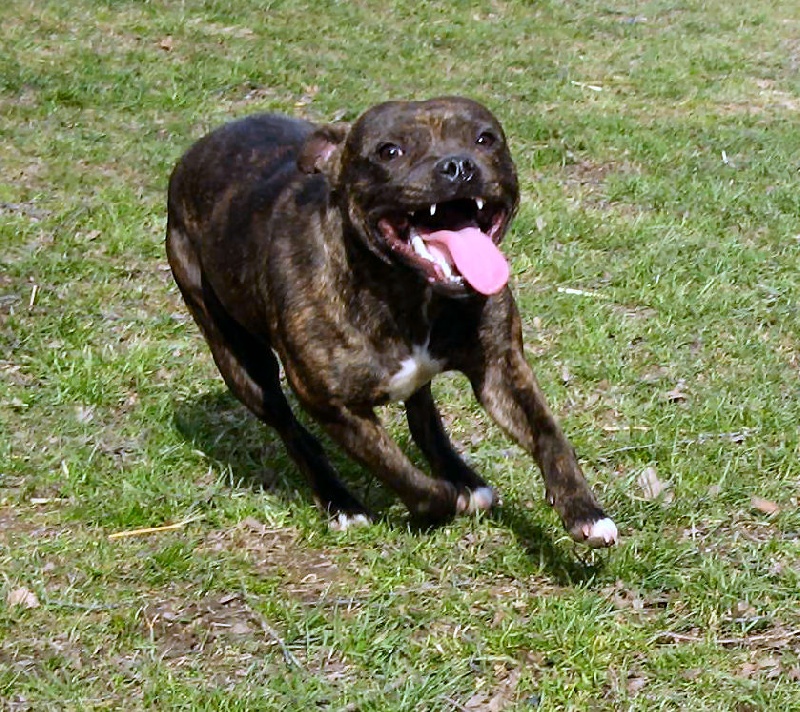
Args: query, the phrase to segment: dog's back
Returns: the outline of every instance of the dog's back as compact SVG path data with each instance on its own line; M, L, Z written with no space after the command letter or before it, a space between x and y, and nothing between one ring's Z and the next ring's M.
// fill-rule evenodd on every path
M166 248L170 264L180 289L202 326L203 319L197 316L197 309L219 300L230 316L253 327L263 324L266 306L258 289L268 248L268 233L253 227L268 222L287 187L310 181L322 200L325 194L323 177L305 175L297 167L298 152L314 127L308 122L278 115L260 114L224 125L198 141L184 154L171 175L169 186ZM209 264L217 266L210 274L204 267ZM224 275L238 275L236 280L225 279ZM207 292L210 284L214 294Z
M190 236L194 233L191 225L206 224L213 218L214 211L223 211L233 219L241 219L270 205L288 182L300 175L296 165L299 150L314 126L308 122L272 114L260 114L224 125L195 143L180 160L170 178L168 205L168 219L170 224L180 228Z

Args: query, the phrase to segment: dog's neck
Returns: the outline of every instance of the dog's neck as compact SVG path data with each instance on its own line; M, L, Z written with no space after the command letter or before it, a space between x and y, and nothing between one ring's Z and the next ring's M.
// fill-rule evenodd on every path
M398 331L412 343L423 344L430 332L433 319L438 312L438 302L447 298L436 294L418 273L401 263L388 263L371 251L353 231L346 231L344 245L348 264L347 275L354 309L375 315L382 313L381 319L393 321Z

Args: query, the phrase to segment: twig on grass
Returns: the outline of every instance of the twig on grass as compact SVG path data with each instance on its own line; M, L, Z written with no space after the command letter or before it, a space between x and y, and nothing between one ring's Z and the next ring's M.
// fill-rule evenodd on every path
M652 449L657 447L658 443L643 443L641 444L625 446L606 451L596 456L597 461L606 459L610 456L630 451L633 451L645 449Z
M603 426L602 429L605 432L628 432L632 431L645 432L649 432L652 428L645 426Z
M682 446L698 444L703 444L715 441L727 441L734 444L739 444L758 430L755 428L745 428L740 431L721 433L703 433L691 438L684 438L673 443L678 446ZM620 447L606 451L596 457L597 460L603 460L613 455L631 451L653 449L659 446L659 443L640 443ZM629 430L641 430L641 427L633 427ZM607 432L613 432L606 428L602 428Z
M563 294L588 297L605 300L610 300L610 298L603 294L595 291L586 290L569 287L562 287L558 286L555 291Z
M27 203L18 203L0 202L0 212L4 212L17 213L29 217L37 222L51 215L51 211L37 208L33 204Z
M670 631L663 631L652 637L650 643L657 642L662 639L667 638L676 642L697 643L710 642L717 645L725 647L731 646L744 647L757 643L774 642L800 638L800 630L784 631L772 633L760 634L737 638L721 638L708 641L704 638L686 634L677 633Z
M275 630L265 621L260 618L260 624L263 632L279 646L286 662L296 667L301 670L305 670L304 666L290 650L285 642Z
M154 527L148 527L122 531L113 533L108 535L108 539L117 539L151 534L177 530L182 528L190 523L200 519L205 515L199 514L185 519L181 521L172 524Z
M599 92L603 91L603 88L601 86L587 83L573 80L570 83L575 86L588 89L592 91Z
M458 702L450 697L443 694L442 700L451 705L452 707L460 712L469 712L468 708Z

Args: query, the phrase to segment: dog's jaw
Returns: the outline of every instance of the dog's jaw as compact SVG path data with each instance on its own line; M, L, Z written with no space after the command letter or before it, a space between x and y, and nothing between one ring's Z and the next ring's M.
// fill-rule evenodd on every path
M442 242L441 236L448 235L458 240L461 233L465 244L467 236L483 250L496 260L505 261L496 248L505 236L514 208L514 199L490 199L476 197L449 200L387 211L381 211L370 221L374 226L371 231L392 256L416 270L438 292L453 295L463 295L480 291L486 294L493 293L504 287L508 276L500 277L486 289L477 288L473 276L462 274L465 265Z
M385 262L416 272L422 284L428 284L438 293L450 296L491 295L503 291L509 276L508 262L498 248L508 230L520 197L515 169L501 126L486 108L465 99L452 98L419 102L393 103L376 106L355 122L342 149L341 170L332 180L338 187L339 205L357 235L370 251Z

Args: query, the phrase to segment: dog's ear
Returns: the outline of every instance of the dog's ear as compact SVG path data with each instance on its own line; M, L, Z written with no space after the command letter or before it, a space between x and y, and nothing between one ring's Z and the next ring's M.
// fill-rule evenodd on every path
M310 174L315 173L322 173L330 177L334 177L338 171L339 160L342 147L350 129L350 124L341 122L321 126L309 135L301 149L296 163L302 172Z

